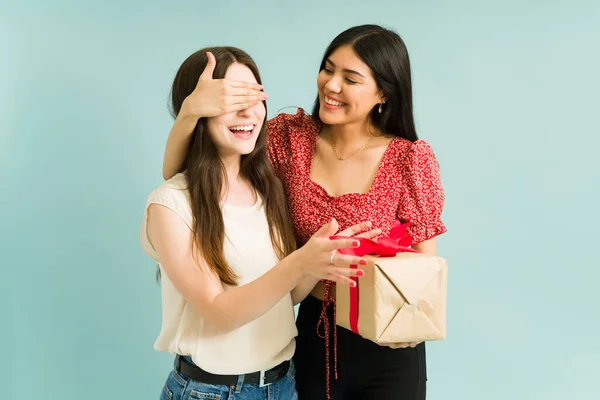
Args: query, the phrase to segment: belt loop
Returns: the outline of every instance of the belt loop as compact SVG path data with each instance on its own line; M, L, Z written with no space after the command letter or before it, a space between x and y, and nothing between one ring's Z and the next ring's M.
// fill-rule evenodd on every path
M235 393L239 395L242 389L243 388L245 375L244 374L240 374L238 377L238 380L235 386Z

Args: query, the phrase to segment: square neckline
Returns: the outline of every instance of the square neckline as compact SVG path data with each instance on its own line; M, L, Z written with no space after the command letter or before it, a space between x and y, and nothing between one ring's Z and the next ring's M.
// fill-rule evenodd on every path
M318 190L319 190L329 198L332 199L337 199L349 197L368 197L374 192L378 185L382 174L382 167L387 160L393 144L399 140L400 138L396 136L389 142L377 165L377 170L367 192L351 192L338 195L332 195L320 184L312 179L311 174L314 158L316 151L316 142L323 124L316 124L315 132L311 137L312 142L311 144L306 162L306 177L310 183Z

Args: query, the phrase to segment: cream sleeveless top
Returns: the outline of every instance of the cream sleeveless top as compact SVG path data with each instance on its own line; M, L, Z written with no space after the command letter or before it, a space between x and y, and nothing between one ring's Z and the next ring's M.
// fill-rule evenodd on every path
M177 214L190 228L194 225L185 175L180 173L161 185L149 195L141 229L142 247L147 254L159 263L161 272L162 312L162 328L154 346L155 350L190 356L196 365L209 372L216 374L240 374L269 369L292 357L295 350L295 337L297 333L291 296L289 293L266 313L257 319L231 332L221 334L206 323L171 282L162 267L155 251L147 237L147 209L150 204L160 204L167 207ZM259 201L251 208L242 208L226 204L222 205L226 237L224 245L225 257L238 276L240 285L249 283L262 275L278 263L270 238L267 219L259 196ZM232 288L225 286L225 291Z

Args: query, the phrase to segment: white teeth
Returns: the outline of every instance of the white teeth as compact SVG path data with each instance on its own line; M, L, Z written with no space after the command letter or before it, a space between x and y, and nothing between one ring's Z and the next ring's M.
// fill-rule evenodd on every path
M325 102L328 104L335 106L343 106L344 104L344 103L337 101L333 100L326 96L325 98Z
M240 131L251 131L254 129L254 125L248 125L246 126L236 126L228 128L231 130Z

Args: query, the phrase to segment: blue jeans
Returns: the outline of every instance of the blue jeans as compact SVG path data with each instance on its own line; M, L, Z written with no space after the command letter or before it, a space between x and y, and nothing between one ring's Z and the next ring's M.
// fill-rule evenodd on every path
M242 383L235 386L206 384L192 380L178 372L175 369L171 371L165 383L161 392L160 400L202 400L206 399L211 400L298 400L298 397L295 386L295 368L292 360L287 374L277 381L267 386L260 387L256 384L246 384ZM192 363L191 358L186 356L182 358L187 362Z

